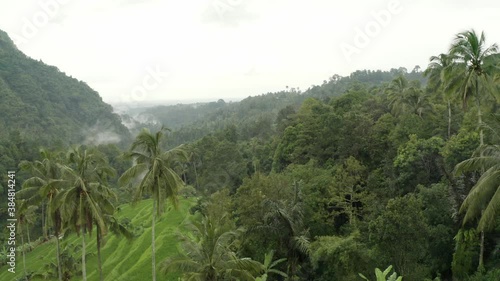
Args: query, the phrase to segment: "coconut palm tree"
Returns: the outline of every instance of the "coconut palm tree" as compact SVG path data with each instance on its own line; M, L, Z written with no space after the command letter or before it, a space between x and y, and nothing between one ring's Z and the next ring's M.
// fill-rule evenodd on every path
M118 229L113 225L118 222L113 216L115 209L110 200L111 199L117 200L117 197L115 193L111 191L111 189L105 185L100 184L98 187L99 191L96 195L96 201L101 205L106 205L109 207L100 209L105 213L101 214L106 228L103 232L103 230L97 220L97 219L93 220L96 226L96 242L97 252L98 268L100 279L102 281L104 280L103 277L102 263L101 250L103 242L103 235L106 231L112 224L114 232L113 230L112 232L117 235L123 234L120 232L117 232L117 230L123 230L119 228ZM129 240L129 235L128 231L123 233Z
M51 226L56 238L56 254L58 274L59 281L62 281L62 274L60 258L60 244L58 238L62 230L62 220L59 208L55 206L54 199L63 189L64 182L61 178L61 172L59 164L61 160L58 154L42 148L40 150L41 160L31 162L27 161L22 161L19 165L21 169L29 171L32 176L23 182L22 188L18 193L18 198L25 198L28 205L33 205L40 204L42 211L42 221L43 235L47 240L48 227Z
M471 158L459 163L454 170L458 174L468 171L483 171L480 178L471 190L462 204L460 212L465 213L463 223L465 224L479 218L478 228L481 232L480 251L479 269L483 269L484 241L484 233L492 229L495 225L496 219L500 214L500 209L497 207L500 206L500 145L483 146L479 148L480 152L475 155Z
M163 151L161 147L161 142L164 135L164 128L153 134L145 127L137 136L131 146L129 156L136 162L133 166L123 173L119 180L120 185L132 183L137 185L134 201L142 200L144 194L148 193L152 195L153 202L152 219L152 271L153 281L157 280L156 279L155 240L155 224L156 216L163 212L165 200L168 198L174 207L177 207L178 201L177 195L179 190L184 184L179 176L173 169L173 164L180 160L187 160L187 153L180 147L167 151Z
M450 65L451 61L451 57L446 54L439 54L441 55L431 57L428 67L424 72L425 76L429 77L428 85L431 89L443 92L446 81L443 81L443 70ZM452 137L451 136L451 124L452 120L451 111L451 97L452 93L444 93L444 99L446 100L448 109L448 138Z
M103 236L107 230L103 215L113 213L114 207L110 201L110 197L105 190L107 189L105 185L107 177L113 176L115 172L109 165L104 155L96 149L87 149L81 146L72 148L68 154L68 165L60 165L63 172L63 176L68 183L69 187L58 195L55 200L57 205L61 208L62 217L66 227L71 228L79 235L81 235L82 243L82 279L86 281L86 259L85 234L90 233L95 223Z
M27 200L27 203L31 205L41 205L42 211L42 227L44 239L47 239L48 235L48 221L50 202L61 183L60 172L57 163L61 162L62 160L57 152L52 152L42 147L39 152L42 160L37 160L32 162L24 160L20 162L19 167L23 170L27 171L33 176L22 183L22 190L19 191L18 196Z
M408 81L403 75L399 75L399 76L393 79L385 89L385 93L388 95L389 101L389 105L393 114L397 116L401 114L405 111L404 98L407 92L411 89Z
M183 273L184 280L208 281L227 280L223 278L232 278L229 280L246 280L251 281L256 280L254 276L262 271L261 264L248 258L238 258L236 254L232 249L237 241L237 237L243 233L243 229L231 230L218 223L216 218L215 220L207 216L199 216L186 225L187 233L180 236L183 253L180 255L166 259L161 266L162 272L166 273L173 272L178 272Z
M449 51L452 63L444 69L444 81L447 81L445 88L445 92L455 92L461 96L465 108L469 99L473 96L476 102L478 121L478 125L480 132L480 153L479 157L483 157L483 151L484 141L481 102L482 97L485 93L494 94L498 94L493 82L498 72L498 46L494 44L486 47L486 40L483 32L479 35L473 30L458 33ZM484 231L481 231L480 251L479 260L479 269L483 268L484 250ZM486 167L480 169L485 173Z
M26 263L25 254L27 246L31 247L30 242L26 245L24 242L24 234L23 227L26 227L26 232L29 238L29 229L28 225L33 222L34 212L38 207L33 205L29 205L25 199L21 199L18 203L18 207L17 209L16 216L18 224L18 231L21 237L22 253L23 262L24 276L28 276L26 268Z
M478 229L482 231L487 231L494 228L496 219L500 214L500 209L497 207L500 206L500 145L490 145L482 148L480 155L475 155L471 158L461 162L456 167L456 173L462 173L468 171L476 171L485 169L478 181L471 190L462 204L460 211L465 212L464 223L469 222L479 217Z
M263 201L263 208L267 211L263 219L265 224L262 228L279 235L281 245L285 245L286 256L288 265L287 268L288 280L295 280L297 274L299 270L300 263L306 259L310 254L310 243L307 231L304 227L303 222L303 209L300 197L299 183L294 183L294 198L291 200L280 200L276 201L268 199Z
M449 51L450 63L443 70L443 80L445 81L444 92L453 92L460 96L466 109L467 103L472 96L475 99L478 112L478 127L480 127L480 146L484 145L483 131L481 128L482 121L481 100L481 96L487 93L492 94L496 93L494 86L493 80L498 73L498 46L495 44L486 47L485 36L482 32L480 36L473 30L458 33Z
M402 74L392 80L386 88L385 91L387 93L389 100L389 105L393 114L396 116L406 113L412 113L418 115L421 119L424 112L432 110L428 98L422 90L418 81L408 81Z

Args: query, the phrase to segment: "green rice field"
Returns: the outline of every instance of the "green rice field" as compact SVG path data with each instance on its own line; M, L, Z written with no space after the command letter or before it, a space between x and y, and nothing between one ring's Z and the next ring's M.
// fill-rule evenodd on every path
M101 249L104 280L119 280L124 281L151 280L151 225L152 199L139 202L134 207L129 204L122 205L115 215L120 219L129 218L132 224L142 229L140 235L130 241L122 237L116 237L110 233L105 237L106 243ZM157 280L178 280L176 275L162 275L159 270L159 264L166 258L178 253L176 234L179 232L179 228L189 216L189 209L193 204L194 200L182 199L177 210L167 210L156 222L156 250ZM26 266L27 272L44 273L46 263L56 262L56 243L54 238L38 246L26 254ZM96 237L95 230L91 237L85 236L87 256L86 267L88 280L99 280L97 260ZM24 270L21 252L18 252L16 259L16 269L14 274L8 271L8 265L0 266L0 281L21 280ZM62 249L65 246L75 247L81 245L81 238L74 234L70 234L60 240ZM73 254L76 260L81 260L81 251L79 247ZM45 279L39 276L31 280L57 280L57 277ZM75 276L70 280L82 280L81 276ZM171 205L167 201L167 206Z

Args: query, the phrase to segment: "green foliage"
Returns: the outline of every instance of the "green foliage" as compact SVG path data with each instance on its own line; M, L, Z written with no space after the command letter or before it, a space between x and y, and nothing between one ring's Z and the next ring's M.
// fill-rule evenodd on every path
M460 209L461 212L465 212L464 224L471 221L479 216L478 229L482 231L488 231L494 229L497 218L500 214L500 145L492 145L488 146L480 147L478 152L471 158L463 161L456 166L456 173L459 174L466 171L475 171L482 170L482 174L465 199Z
M0 143L10 141L5 134L12 133L6 128L17 128L20 137L25 141L36 141L40 145L52 145L63 142L66 146L71 143L94 139L99 132L91 129L98 128L102 131L106 131L115 135L119 138L129 138L129 132L121 123L118 115L114 114L110 105L104 103L98 93L90 88L86 83L68 76L53 66L49 66L40 61L36 61L23 54L13 45L7 35L2 30L2 42L10 42L0 45L0 97L3 101L0 105L0 110L3 114L0 118L0 127L4 133L0 134Z
M241 233L242 229L232 230L218 223L217 218L213 218L205 216L202 217L198 216L186 224L187 234L180 236L182 250L181 255L169 258L162 262L161 269L164 273L175 272L183 273L183 280L197 280L202 281L219 280L227 278L242 280L254 280L254 276L261 271L260 265L250 259L244 258L238 258L234 250L238 242L237 238Z
M226 139L222 139L212 136L208 136L203 138L193 145L193 151L203 151L203 154L199 154L198 160L200 164L197 168L198 179L197 180L200 190L208 195L222 188L229 188L233 191L241 184L242 180L247 174L247 167L240 148L237 144Z
M390 266L382 272L379 268L376 268L375 271L376 281L403 281L402 276L399 276L399 278L396 272L395 272L389 276L386 276L391 272L392 268L392 265ZM363 279L369 281L369 279L368 278L361 274L359 274Z
M453 236L456 230L456 224L453 218L453 201L449 194L449 186L443 183L440 183L429 186L431 187L418 186L417 198L421 202L423 209L423 213L428 229L427 235L428 241L427 256L425 260L426 267L428 267L432 273L441 272L446 272L451 263L454 249L453 244Z
M500 269L496 269L483 273L480 272L476 273L470 277L463 280L472 281L483 281L500 280Z
M444 158L445 163L449 168L453 169L459 163L469 158L477 148L477 145L479 141L479 135L477 132L473 132L462 130L457 134L452 136L446 143L441 152Z
M426 222L421 201L414 194L409 194L402 197L397 197L389 201L384 212L376 219L370 223L370 241L376 250L376 255L380 258L379 262L391 263L395 265L395 269L403 275L409 280L420 280L428 274L422 262L426 256L428 247L428 238L429 228Z
M285 278L288 278L288 275L284 272L277 269L275 268L281 263L286 262L286 258L276 259L278 260L273 260L274 252L273 250L272 250L265 254L264 259L264 263L260 266L263 268L263 272L265 272L259 277L255 278L255 281L267 281L267 277L272 274L275 275L279 275Z
M394 161L394 165L399 173L398 182L402 185L403 190L407 192L411 190L418 184L422 184L426 185L438 182L441 176L439 162L441 157L440 152L445 142L439 137L433 137L429 139L418 139L416 135L410 135L409 141L402 146L399 147L397 156Z
M285 175L296 181L300 181L302 189L304 212L304 224L308 225L311 237L329 235L333 234L335 230L332 226L335 221L335 214L332 209L331 199L333 195L332 190L333 175L331 169L327 169L320 167L312 161L304 165L300 165L292 164L286 168Z
M156 280L156 268L155 230L156 216L159 216L164 210L164 203L167 198L176 209L178 205L178 191L185 184L173 168L178 162L187 160L187 153L180 147L163 152L161 145L164 130L163 128L153 134L147 129L143 129L136 137L130 148L129 156L134 159L135 165L125 171L119 179L119 183L123 185L132 183L137 184L136 193L134 200L136 202L148 193L152 195L153 203L152 218L152 239L151 243L152 255L152 272L153 280Z
M81 265L81 261L78 257L78 253L80 250L79 245L67 244L63 244L62 249L60 256L61 265L62 273L62 280L67 281L72 280L73 277L82 275ZM57 264L51 262L46 264L45 263L44 271L39 272L34 275L36 276L40 276L45 279L50 278L57 278Z
M366 269L371 262L366 246L360 240L360 233L356 232L347 237L333 236L323 236L317 237L315 241L311 245L311 262L314 268L318 273L318 280L358 280L356 271Z
M457 278L464 279L472 273L477 268L478 252L479 240L477 231L473 229L460 229L454 238L455 242L455 252L453 255L453 261L451 267L453 271L453 275Z
M433 57L425 73L429 78L428 84L417 67L410 73L404 67L387 71L357 71L346 77L335 75L320 86L313 86L303 92L294 88L228 103L222 100L216 102L133 109L127 114L156 122L145 121L150 130L138 131L126 158L122 156L121 145L104 144L73 149L66 158L58 154L71 143L98 144L107 131L124 136L116 125L117 118L84 83L66 77L57 70L22 56L4 33L0 32L0 95L2 99L0 123L0 170L14 170L23 158L17 176L24 188L18 193L20 238L43 236L48 240L26 255L26 278L38 278L31 273L43 271L43 264L56 264L58 239L48 238L64 231L63 241L82 245L72 255L86 257L85 248L98 256L88 255L89 279L96 279L102 265L102 280L145 280L155 276L156 256L168 260L166 280L179 278L232 280L357 280L357 272L368 273L378 266L390 264L409 281L496 278L495 270L474 275L480 247L486 270L500 265L497 236L499 232L496 192L498 188L498 124L494 123L498 112L498 101L485 93L498 91L498 50L484 46L484 37L472 31L458 34L449 53ZM191 211L199 210L201 218L179 232L180 242L173 235L181 221L186 221L187 206L179 205L183 212L168 209L164 203L168 197L175 207L178 196L197 196L198 203ZM479 230L489 230L483 243L478 232L458 230L458 222L464 219L466 227L478 224ZM6 208L0 208L0 240L9 234L4 226L7 216ZM124 205L113 212L115 191L120 202L136 201L136 210ZM389 270L375 270L378 279L401 279ZM461 111L457 100L476 100L473 110ZM96 240L77 238L71 231L92 233L96 229ZM1 193L5 195L6 175L0 175ZM127 116L135 133L141 123ZM37 157L37 150L42 143L50 148ZM475 153L478 143L491 143ZM167 124L172 130L156 130ZM121 176L118 182L110 166ZM105 234L110 232L120 234L120 238ZM57 275L54 266L46 272ZM455 174L451 170L459 163Z
M283 174L272 174L265 176L257 174L251 178L245 180L243 184L238 190L234 199L235 207L235 213L239 225L244 225L247 229L243 243L243 251L247 256L258 257L263 255L273 248L279 257L287 257L287 274L292 278L299 273L302 262L307 259L309 252L309 240L307 231L304 226L303 206L300 183L292 181Z

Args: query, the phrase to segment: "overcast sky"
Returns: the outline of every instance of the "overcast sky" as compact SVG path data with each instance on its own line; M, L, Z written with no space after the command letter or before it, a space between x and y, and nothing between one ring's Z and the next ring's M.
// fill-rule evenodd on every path
M500 42L500 0L393 1L365 0L344 1L324 0L176 0L31 0L15 1L0 0L0 28L8 33L21 51L31 57L56 66L67 74L86 82L109 103L126 102L150 102L158 100L191 101L195 100L238 99L269 92L284 90L286 86L306 89L312 85L319 85L334 74L346 75L358 69L386 70L402 66L411 71L415 65L426 67L430 56L446 52L456 33L472 28L485 32L488 43Z

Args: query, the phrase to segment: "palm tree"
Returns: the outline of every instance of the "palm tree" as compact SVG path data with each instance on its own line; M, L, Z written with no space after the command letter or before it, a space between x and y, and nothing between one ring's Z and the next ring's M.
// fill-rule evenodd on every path
M206 281L227 280L225 278L230 278L240 280L247 280L251 281L256 280L254 276L262 271L261 264L248 258L238 258L231 248L234 247L237 238L243 231L242 229L230 230L226 227L217 223L217 219L213 219L207 216L203 216L189 222L186 227L188 234L181 235L181 246L183 250L183 254L166 259L161 266L162 272L166 273L175 272L179 272L183 273L186 280Z
M26 199L30 205L35 205L40 204L42 208L42 229L44 238L47 239L48 235L48 209L52 198L57 189L56 187L61 183L59 167L57 165L61 160L58 154L43 148L41 148L39 152L42 159L44 159L31 162L24 160L20 162L19 167L23 170L28 171L32 176L32 177L23 182L22 189L18 194L19 197ZM47 194L44 194L46 189Z
M482 148L480 155L476 155L471 158L461 162L456 167L456 173L462 173L468 171L476 171L485 169L478 181L471 190L462 204L460 211L465 212L464 223L469 222L475 218L480 217L478 225L478 229L482 231L492 230L494 228L496 219L500 213L498 206L500 206L500 145L490 145Z
M481 232L481 244L479 265L479 269L483 269L484 239L484 233L492 229L495 225L496 219L500 214L499 205L500 207L500 145L490 145L490 146L479 147L480 153L475 155L471 158L459 163L454 170L458 174L468 171L476 171L480 170L484 171L478 181L473 187L462 204L460 212L465 212L463 223L465 224L479 217L478 228Z
M175 208L178 203L177 195L179 190L184 184L179 176L173 169L172 165L180 159L187 160L186 152L180 147L164 152L161 147L161 141L164 134L164 128L153 134L145 127L137 136L130 148L129 156L134 159L135 165L130 168L120 177L119 182L122 186L128 183L138 183L134 200L136 202L142 199L144 194L149 193L153 196L152 225L152 271L153 281L156 280L155 241L155 224L156 216L162 214L165 201L167 197Z
M60 165L65 177L69 183L69 187L63 192L56 197L57 204L60 206L65 225L73 229L79 236L81 233L82 245L82 279L86 281L86 260L85 233L91 233L94 224L97 225L101 235L104 235L107 230L106 225L103 218L104 214L112 213L114 208L106 191L105 184L107 177L115 175L114 170L109 166L107 160L102 153L95 149L86 149L82 146L71 149L68 155L68 165Z
M389 99L389 105L393 114L397 116L401 114L405 111L404 100L407 91L409 91L410 87L408 80L402 75L400 75L393 79L385 89Z
M24 244L24 238L23 227L26 226L26 231L29 238L29 229L28 225L33 221L34 212L38 207L33 205L29 205L25 199L23 199L18 202L18 206L16 214L17 219L18 223L18 230L21 237L22 253L23 262L24 276L27 276L26 265L25 253L27 245ZM28 241L28 246L31 247L30 243Z
M422 90L418 81L409 81L402 75L400 75L391 81L385 90L389 99L389 105L393 114L396 116L406 113L412 113L418 115L421 119L424 111L430 111L431 107L427 97Z
M440 91L444 91L444 87L445 81L443 81L443 70L450 65L451 61L451 57L446 54L439 54L441 55L431 57L430 62L427 69L424 71L424 75L429 77L429 81L428 83L430 88L436 90ZM451 121L452 123L451 108L450 93L444 93L444 97L447 103L448 111L448 140L451 136Z
M23 182L22 188L18 193L19 198L25 198L28 205L33 205L40 204L42 211L42 222L43 234L46 240L49 226L51 226L54 232L56 239L56 254L58 274L59 281L62 281L62 274L60 258L60 246L58 238L62 230L62 220L59 208L55 206L54 199L62 189L62 185L64 182L61 178L61 171L59 165L60 160L58 154L42 148L40 154L43 160L31 162L27 161L22 161L19 165L21 169L29 171L32 177Z
M452 60L451 64L444 69L444 80L448 82L444 90L447 92L455 92L461 96L465 108L471 96L475 98L478 114L478 126L480 130L480 157L484 156L484 142L481 105L481 97L484 92L494 94L495 92L493 81L498 73L498 46L494 44L490 46L486 46L484 32L479 37L474 30L458 33L449 51L449 54ZM481 231L480 251L479 260L479 269L483 268L484 250L484 231ZM482 172L485 172L486 167L482 167Z
M117 229L114 225L117 221L113 216L115 209L110 200L111 199L117 200L117 197L115 193L111 191L111 189L105 185L99 185L98 187L99 191L96 195L96 200L101 206L104 205L108 206L108 208L102 208L103 214L101 214L104 223L107 229L109 229L110 225L113 225L114 234L120 235L122 233L116 230L123 230L119 228ZM96 226L96 239L97 255L99 276L101 281L104 280L103 277L101 250L103 242L103 230L95 218L94 222ZM124 233L127 239L129 239L129 232Z
M498 71L498 46L494 44L490 46L486 47L484 32L479 37L474 30L458 33L449 51L449 56L452 62L443 69L443 79L446 83L444 88L445 92L451 92L456 93L462 97L464 108L466 108L468 100L473 96L476 102L478 113L478 126L480 129L480 146L484 145L483 132L481 128L482 123L481 100L482 93L486 92L494 95L493 80Z
M285 246L288 266L287 270L288 280L295 280L299 265L302 261L308 257L310 253L310 244L307 232L303 225L303 210L300 198L301 197L298 183L294 183L294 198L291 200L280 200L276 201L267 199L263 201L263 206L266 211L264 218L264 228L278 235L281 239L280 244Z

